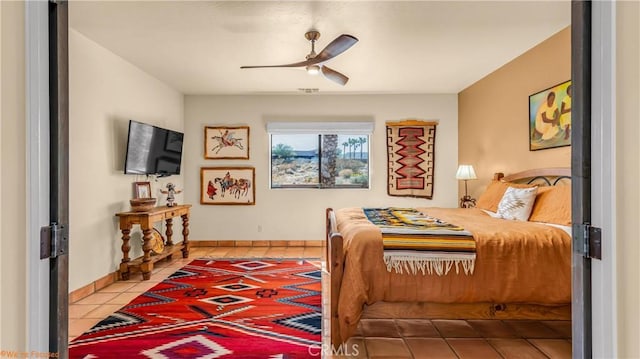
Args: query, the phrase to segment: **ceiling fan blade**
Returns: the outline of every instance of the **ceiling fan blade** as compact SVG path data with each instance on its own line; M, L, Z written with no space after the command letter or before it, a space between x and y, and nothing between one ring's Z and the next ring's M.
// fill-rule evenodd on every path
M320 60L314 63L324 62L342 53L358 42L358 39L353 36L346 34L342 34L330 43L315 57L310 60Z
M301 62L279 65L270 65L248 66L241 66L241 69L258 68L271 68L294 67L304 67L325 62L342 53L358 42L358 39L351 35L346 34L342 34L335 39L330 43L316 56Z
M344 86L347 82L348 82L349 78L343 74L332 69L326 66L321 66L321 71L324 77L339 84Z
M312 58L314 59L311 59L295 63L279 65L270 65L248 66L241 66L241 69L256 68L267 68L288 67L300 67L312 65L317 63L321 61L312 61L316 58Z

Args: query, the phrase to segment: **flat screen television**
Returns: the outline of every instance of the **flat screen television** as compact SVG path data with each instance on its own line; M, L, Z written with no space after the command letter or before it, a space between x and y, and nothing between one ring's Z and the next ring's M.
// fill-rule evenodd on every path
M124 174L134 174L157 175L162 177L180 173L183 142L183 133L166 129L135 121L130 120L129 124L127 146Z

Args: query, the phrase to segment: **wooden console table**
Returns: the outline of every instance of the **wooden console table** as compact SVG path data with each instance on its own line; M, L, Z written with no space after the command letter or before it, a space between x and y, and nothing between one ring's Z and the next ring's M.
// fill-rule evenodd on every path
M119 226L122 233L122 248L123 257L119 269L120 275L123 280L128 280L132 271L142 271L143 280L149 280L153 269L153 264L161 259L168 258L170 259L175 252L182 251L182 258L188 258L189 254L188 229L190 209L192 205L184 204L171 207L164 206L156 207L149 211L145 212L133 212L133 211L117 213L120 222ZM162 220L166 220L166 236L165 247L162 253L151 255L151 246L150 241L152 238L153 224ZM141 228L143 233L143 256L132 260L129 258L130 244L130 232L134 224L138 224ZM183 226L182 234L184 238L182 242L174 245L172 239L173 231L172 229L174 217L181 217Z

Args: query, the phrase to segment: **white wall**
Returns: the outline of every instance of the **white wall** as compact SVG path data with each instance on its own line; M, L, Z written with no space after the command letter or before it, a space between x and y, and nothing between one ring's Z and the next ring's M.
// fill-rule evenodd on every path
M0 115L0 204L0 275L0 350L11 350L22 351L26 350L27 327L26 296L27 265L26 242L27 225L26 220L26 150L25 141L26 131L25 90L24 3L0 1L0 76L1 80Z
M616 8L617 37L616 90L617 97L616 140L616 213L617 253L618 265L617 269L618 307L618 358L640 358L640 307L640 280L638 262L640 255L640 242L638 234L640 230L640 188L637 181L640 176L640 146L638 140L640 136L640 125L637 120L640 109L640 38L640 3L633 1L619 1Z
M324 212L326 207L340 208L350 206L410 206L457 206L457 184L455 177L457 166L457 95L312 95L266 96L185 96L185 202L194 204L190 224L192 240L322 240L324 236ZM367 117L375 121L375 129L371 139L371 181L369 190L327 189L269 189L269 140L265 126L267 120L297 117L311 121L315 115L322 118ZM386 181L386 142L385 121L394 121L408 118L439 120L436 135L434 196L432 200L387 196ZM256 206L226 206L200 205L200 168L216 166L253 166L256 170ZM206 125L250 125L250 160L205 160L203 150L204 145L203 132Z
M183 130L183 95L74 30L69 30L70 105L70 252L69 289L72 291L117 270L121 257L121 235L115 213L130 210L129 200L132 196L132 182L146 180L145 176L124 175L123 170L127 139L128 121L132 119L179 131ZM182 176L174 176L152 183L152 190L160 205L165 203L159 189L166 181L172 181L182 188ZM137 225L132 233L130 258L141 256L141 238ZM181 233L181 224L176 221L174 233ZM182 196L177 196L178 203L182 203Z

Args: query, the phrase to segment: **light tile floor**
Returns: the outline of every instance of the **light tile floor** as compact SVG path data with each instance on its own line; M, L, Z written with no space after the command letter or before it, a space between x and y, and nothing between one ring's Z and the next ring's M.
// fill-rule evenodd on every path
M571 358L571 321L489 320L447 320L367 319L362 321L357 333L341 349L345 355L324 356L328 358L419 358ZM197 257L237 258L242 257L281 258L322 258L325 250L319 247L196 247L191 250L189 259L156 262L150 281L142 281L140 274L133 275L129 281L119 281L69 306L69 332L70 340L80 335L130 301ZM323 342L328 347L328 311L327 276L323 276L323 307L325 312Z

